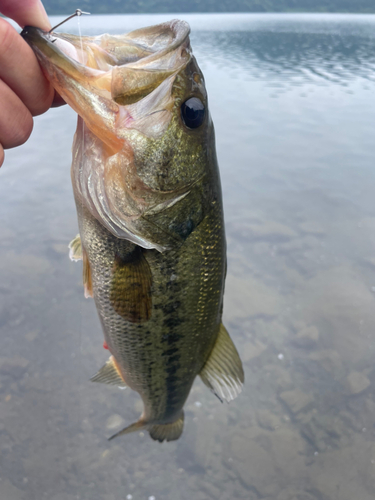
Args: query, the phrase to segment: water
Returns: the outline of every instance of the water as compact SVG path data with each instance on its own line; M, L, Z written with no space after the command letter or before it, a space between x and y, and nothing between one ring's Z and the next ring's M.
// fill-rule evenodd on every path
M192 24L192 45L206 79L217 136L217 147L222 179L229 255L224 320L243 358L247 382L243 394L230 405L222 405L197 379L186 405L186 426L180 441L159 445L146 435L133 434L108 443L106 437L137 418L141 409L138 394L88 382L91 375L104 363L107 354L101 347L103 338L93 302L83 299L80 264L70 263L66 246L78 231L69 174L70 152L76 116L65 106L36 119L33 135L26 145L6 153L6 162L0 172L0 333L3 345L0 360L0 497L9 500L125 500L188 500L231 499L305 500L369 500L375 497L375 367L375 248L374 163L375 17L347 15L183 15ZM170 19L174 16L110 16L81 18L82 33L120 32ZM65 30L78 30L72 20Z

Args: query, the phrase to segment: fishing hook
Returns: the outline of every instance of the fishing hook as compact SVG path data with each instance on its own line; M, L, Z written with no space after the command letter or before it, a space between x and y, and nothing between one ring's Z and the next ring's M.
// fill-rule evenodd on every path
M52 28L51 29L48 33L52 33L55 29L63 24L74 17L84 15L90 15L90 13L86 12L81 11L83 10L77 9L76 9L75 13L68 17L64 20Z

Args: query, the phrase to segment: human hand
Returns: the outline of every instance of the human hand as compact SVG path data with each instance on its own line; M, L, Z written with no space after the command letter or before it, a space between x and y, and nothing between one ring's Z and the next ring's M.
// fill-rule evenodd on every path
M33 127L33 117L45 113L52 105L59 105L63 103L60 97L56 95L53 88L44 76L37 60L32 50L12 26L4 19L0 18L0 167L4 160L4 149L16 147L26 142L30 135ZM26 25L35 26L47 30L51 28L47 15L40 0L0 0L0 12L15 21L22 27Z

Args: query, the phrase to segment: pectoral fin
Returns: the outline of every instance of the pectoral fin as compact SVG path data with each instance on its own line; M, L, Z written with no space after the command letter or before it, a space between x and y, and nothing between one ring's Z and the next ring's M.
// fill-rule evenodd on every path
M81 239L79 234L77 234L77 236L70 242L69 247L69 256L72 261L77 261L82 260L83 256L82 255L82 248Z
M113 309L123 318L133 323L141 323L150 319L152 304L151 293L152 277L150 268L143 254L143 250L138 247L130 254L122 257L117 256L114 264L112 285L110 293L110 299Z
M72 261L76 261L83 260L83 276L84 292L85 298L93 297L93 291L92 284L91 271L89 263L86 252L82 246L80 235L79 234L69 243L69 256Z
M122 377L116 365L116 362L113 356L111 356L104 366L90 379L91 381L110 385L114 385L120 387L127 387L127 386Z
M244 380L244 374L241 360L235 347L225 327L221 323L217 340L209 357L200 373L200 377L207 387L222 401L224 400L228 402L236 398L241 391Z
M83 274L84 294L85 298L93 297L93 290L92 281L91 270L86 251L83 248L82 252L83 258Z

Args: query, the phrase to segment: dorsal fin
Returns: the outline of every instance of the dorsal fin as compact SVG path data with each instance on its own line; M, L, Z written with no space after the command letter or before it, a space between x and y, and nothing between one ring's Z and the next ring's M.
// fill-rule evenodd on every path
M103 384L113 385L121 387L127 387L127 386L117 368L115 360L113 356L110 356L109 360L106 363L90 380L94 382L105 383Z
M217 339L209 357L199 375L207 387L222 401L224 400L228 402L236 398L241 391L244 380L244 374L241 360L235 347L225 327L221 324Z

